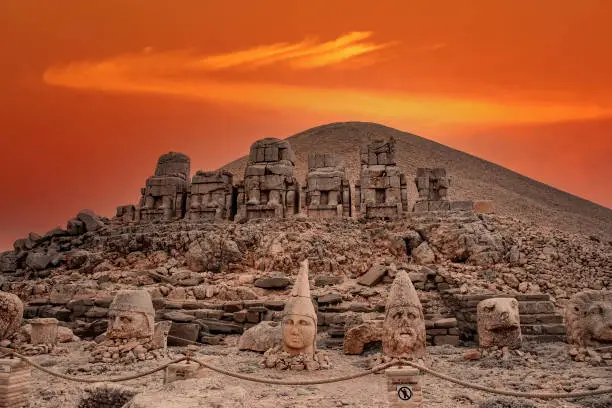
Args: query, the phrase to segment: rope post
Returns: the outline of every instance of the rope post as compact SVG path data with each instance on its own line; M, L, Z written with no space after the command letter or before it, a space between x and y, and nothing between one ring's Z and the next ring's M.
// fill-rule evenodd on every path
M33 345L44 344L56 344L57 340L58 328L58 320L54 318L37 318L30 321L32 327L31 338L31 342Z
M192 378L196 378L195 377L200 367L199 364L194 364L189 362L189 358L186 361L177 363L169 364L165 372L164 385L178 380L184 380Z
M20 408L29 406L30 393L31 387L31 368L27 363L19 359L0 359L0 406L8 408Z
M386 377L386 388L388 404L388 408L422 408L423 401L422 390L422 377L419 370L415 368L401 367L396 368L390 368L385 371Z

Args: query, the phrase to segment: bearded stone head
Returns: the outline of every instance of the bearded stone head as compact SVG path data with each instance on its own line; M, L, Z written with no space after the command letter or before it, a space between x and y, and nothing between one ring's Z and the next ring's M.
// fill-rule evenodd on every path
M154 310L150 296L148 292L144 290L124 290L117 293L109 309L109 324L107 332L107 338L114 339L145 338L152 338L154 333Z
M423 356L426 351L426 335L423 312L417 293L406 271L399 271L392 285L387 303L382 335L383 353L392 357L402 357Z

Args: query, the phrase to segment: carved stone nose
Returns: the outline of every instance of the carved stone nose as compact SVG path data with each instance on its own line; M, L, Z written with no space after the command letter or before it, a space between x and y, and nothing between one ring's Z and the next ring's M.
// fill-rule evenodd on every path
M509 313L507 312L502 312L501 315L502 319L507 319L509 317Z

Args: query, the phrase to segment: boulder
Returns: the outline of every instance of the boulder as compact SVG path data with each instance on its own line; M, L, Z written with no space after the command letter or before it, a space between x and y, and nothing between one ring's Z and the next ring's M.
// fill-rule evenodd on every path
M5 292L0 292L0 340L4 340L13 334L20 326L24 309L23 303L21 301L16 295Z
M238 350L248 350L260 352L264 352L273 347L281 344L282 340L282 330L280 322L264 321L245 331L238 341Z
M422 242L419 246L412 251L412 255L415 261L420 264L433 264L435 261L435 255L429 246L427 242Z
M378 342L382 340L382 321L378 320L370 320L349 329L346 333L344 338L343 349L345 354L356 355L363 353L364 347L367 343Z
M85 225L85 231L96 231L104 226L104 224L96 214L92 210L86 209L78 213L76 218L80 221Z
M47 268L51 262L53 257L44 253L38 252L31 252L27 255L25 263L28 267L34 270L43 270Z
M383 265L373 265L368 271L357 280L359 284L367 286L372 286L379 282L387 272L387 267Z

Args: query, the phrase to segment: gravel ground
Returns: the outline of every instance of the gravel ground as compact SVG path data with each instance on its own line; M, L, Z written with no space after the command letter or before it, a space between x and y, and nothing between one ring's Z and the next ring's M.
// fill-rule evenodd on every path
M138 398L150 407L186 408L197 407L230 407L277 408L300 407L386 407L385 377L381 374L338 383L313 386L287 386L265 385L234 379L203 369L199 378L163 386L163 372L123 384L143 393ZM512 352L504 358L488 356L475 360L467 360L462 356L470 349L447 346L429 347L425 364L431 368L451 376L477 384L526 392L553 392L593 390L612 386L612 367L593 367L585 363L575 362L567 356L567 345L563 343L541 344L526 343L521 351L522 355ZM423 378L424 407L524 408L535 407L612 407L612 395L574 400L525 400L482 393L443 381L427 374ZM328 352L333 366L330 370L314 372L285 372L259 368L261 355L251 352L238 352L233 344L238 338L229 338L228 344L220 346L204 346L192 354L229 370L261 377L307 379L319 377L335 377L364 370L371 356L346 356L336 349ZM160 365L160 361L148 361L128 366L98 363L90 364L82 342L62 346L68 348L65 354L36 356L36 361L56 371L81 376L114 376L142 371ZM76 407L89 385L65 381L34 370L34 384L30 407L51 408L65 408ZM171 357L177 357L183 348L171 348Z

